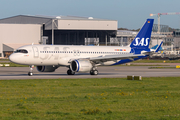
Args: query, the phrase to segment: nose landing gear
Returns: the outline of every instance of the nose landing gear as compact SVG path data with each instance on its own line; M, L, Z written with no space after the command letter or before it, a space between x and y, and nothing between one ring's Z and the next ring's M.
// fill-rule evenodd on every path
M33 71L34 65L30 65L29 68L30 66L30 71L28 73L29 76L32 76L33 75Z

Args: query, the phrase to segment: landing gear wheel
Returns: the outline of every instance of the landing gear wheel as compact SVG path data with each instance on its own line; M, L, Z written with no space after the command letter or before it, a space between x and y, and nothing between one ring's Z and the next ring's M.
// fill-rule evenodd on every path
M34 74L32 72L28 72L28 75L31 76Z
M98 75L98 70L91 70L90 73L92 75Z
M68 75L74 75L75 73L75 72L69 69L67 72Z
M28 75L31 76L33 75L33 71L34 65L30 65L29 68L30 66L30 72L28 72Z
M90 75L94 75L93 72L93 70L91 70L90 73Z

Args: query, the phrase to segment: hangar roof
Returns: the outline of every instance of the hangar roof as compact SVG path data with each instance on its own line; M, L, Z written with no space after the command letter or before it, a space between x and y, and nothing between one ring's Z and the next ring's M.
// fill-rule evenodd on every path
M38 17L43 18L56 19L69 20L93 20L106 21L111 21L113 20L103 19L95 18L91 17L87 17L73 16L61 16L63 15L57 16L47 16L38 15L34 16L30 16L33 17ZM115 21L114 19L113 21Z
M6 23L11 24L45 24L45 29L48 30L52 29L52 23L54 19L54 29L61 30L117 30L117 22L116 20L112 20L100 19L91 17L87 17L69 16L37 16L23 15L20 15L11 17L8 18L0 19L0 24Z
M117 36L120 37L122 36L127 37L127 36L130 37L135 37L138 33L138 31L122 30L117 30ZM152 32L151 37L155 37L164 38L167 36L165 35L159 34L155 32Z
M11 43L13 44L7 43L3 43L3 51L14 51L20 47L23 46L27 45L31 45L33 43L20 43L22 44L18 43ZM37 43L36 42L36 44L37 44Z

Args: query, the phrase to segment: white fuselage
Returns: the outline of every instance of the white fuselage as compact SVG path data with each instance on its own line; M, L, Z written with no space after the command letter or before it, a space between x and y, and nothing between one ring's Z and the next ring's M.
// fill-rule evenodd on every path
M28 51L28 53L13 53L11 56L11 60L14 60L12 61L19 64L32 65L52 65L67 66L69 65L71 60L85 58L97 57L101 56L110 55L118 55L129 54L131 49L130 47L111 46L82 46L64 45L27 45L29 46L24 46L17 49L24 49ZM105 62L101 65L110 65L116 63L115 61L107 61L109 62Z
M114 65L127 63L136 60L147 57L152 52L149 48L149 46L154 19L147 19L145 23L133 41L132 41L130 45L126 47L114 46L84 46L62 45L30 45L21 47L17 49L15 53L14 53L9 57L10 61L14 62L15 63L28 65L30 66L30 70L28 74L30 76L34 75L33 74L32 69L33 64L37 66L37 70L41 72L53 72L60 66L64 66L68 67L67 74L70 75L74 75L76 71L77 72L88 72L92 75L98 75L97 66L102 65ZM154 52L158 52L160 45L156 51Z

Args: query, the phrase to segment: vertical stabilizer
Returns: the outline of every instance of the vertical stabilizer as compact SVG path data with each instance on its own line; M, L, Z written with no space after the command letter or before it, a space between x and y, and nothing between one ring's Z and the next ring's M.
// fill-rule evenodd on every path
M152 29L153 25L154 19L147 19L145 23L135 38L130 45L130 47L136 51L137 49L142 50L150 49L149 48L149 44L150 42Z

